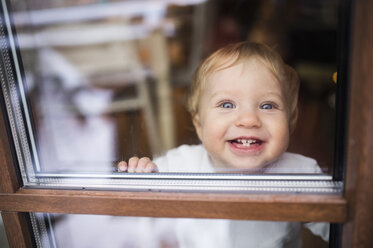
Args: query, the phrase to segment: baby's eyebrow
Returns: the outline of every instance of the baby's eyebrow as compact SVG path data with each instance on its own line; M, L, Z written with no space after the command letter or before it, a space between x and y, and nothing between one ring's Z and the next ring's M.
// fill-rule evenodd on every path
M234 92L235 91L229 91L225 90L223 91L218 91L212 94L211 94L210 98L213 98L217 96L225 96L230 97L228 96L233 96L238 93Z
M273 92L268 92L270 93L266 93L262 96L266 97L269 96L274 96L282 99L283 97L281 93Z
M283 96L283 92L278 90L267 90L269 91L262 92L261 95L264 96L274 96L282 98Z

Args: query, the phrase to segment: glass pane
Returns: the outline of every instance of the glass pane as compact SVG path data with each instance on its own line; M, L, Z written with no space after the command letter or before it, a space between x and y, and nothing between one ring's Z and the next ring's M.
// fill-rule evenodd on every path
M7 248L9 247L5 231L4 226L3 219L2 221L2 217L0 214L0 247Z
M212 219L161 218L104 216L80 215L69 215L36 213L32 215L37 243L41 247L113 247L131 247L158 248L165 247L169 248L186 247L190 248L195 247L263 247L274 248L289 247L293 248L302 247L328 247L329 233L329 223L274 222L270 221L247 221Z
M338 43L337 36L339 24L338 14L340 1L217 1L195 0L143 1L19 1L3 4L2 39L9 38L9 50L2 51L10 60L3 60L4 72L10 74L13 68L14 78L7 77L8 84L1 82L8 115L14 115L13 137L20 153L18 158L24 181L42 185L49 183L57 185L67 178L73 187L75 178L96 178L95 185L100 185L101 175L110 175L109 180L128 176L115 173L118 162L134 156L155 158L174 148L178 149L155 161L159 172L215 173L234 174L230 176L254 174L254 179L259 179L258 174L282 174L287 180L286 174L306 174L323 175L317 180L331 180L334 150L336 84L332 81L339 64L337 51ZM281 110L280 121L260 122L267 130L258 131L230 132L224 125L237 125L220 116L221 122L204 116L202 97L194 123L186 107L185 100L194 72L201 61L217 49L242 41L261 42L271 47L298 73L300 79L298 124L290 136L291 119L296 110L290 110L286 91L273 76L267 68L260 64L261 71L254 69L255 64L245 65L245 71L252 72L246 77L251 80L254 76L272 78L263 84L274 84L271 90L277 91L279 104L275 101L260 103L260 111ZM222 71L228 75L224 87L236 89L240 78L228 69ZM259 102L257 93L248 96L251 91L245 84L244 90L237 90L242 99L250 99L250 106ZM201 130L200 137L196 134L193 124ZM246 109L234 101L236 109ZM206 79L208 84L211 80L215 72ZM221 136L217 141L209 139ZM225 155L227 148L232 154ZM276 145L271 148L272 139ZM265 157L257 161L255 157Z

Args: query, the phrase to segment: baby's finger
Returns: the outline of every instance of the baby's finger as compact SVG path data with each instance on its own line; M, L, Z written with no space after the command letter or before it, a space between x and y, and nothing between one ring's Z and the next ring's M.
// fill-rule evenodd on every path
M136 172L141 173L141 172L145 172L145 167L146 169L147 164L151 162L150 158L146 157L143 157L139 159L138 164L136 170Z
M146 173L158 172L158 168L153 162L149 162L146 166L145 170L143 171Z
M131 173L136 172L136 169L138 165L139 158L137 157L131 157L128 162L128 172Z
M128 167L126 162L124 161L120 161L117 166L118 173L119 172L126 172Z

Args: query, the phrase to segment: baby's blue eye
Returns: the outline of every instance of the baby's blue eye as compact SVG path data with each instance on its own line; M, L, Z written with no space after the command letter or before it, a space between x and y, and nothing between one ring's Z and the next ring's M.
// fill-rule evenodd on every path
M225 102L219 105L221 106L219 107L224 108L234 108L235 107L233 103L229 102Z
M263 104L263 106L262 104L260 108L263 109L267 110L272 109L274 108L273 104Z

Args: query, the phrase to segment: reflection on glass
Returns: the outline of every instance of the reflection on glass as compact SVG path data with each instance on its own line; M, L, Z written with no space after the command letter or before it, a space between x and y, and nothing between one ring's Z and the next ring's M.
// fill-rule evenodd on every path
M32 112L41 172L94 172L113 171L118 161L127 160L134 155L156 157L170 149L183 144L199 144L200 140L194 131L193 124L184 102L193 74L199 63L212 52L228 44L245 40L266 43L280 53L286 62L297 70L300 76L299 116L297 126L290 140L289 151L317 159L321 169L311 160L277 160L290 168L296 168L298 163L311 162L310 169L285 170L273 169L269 173L310 173L331 172L334 134L334 98L335 86L332 82L332 75L337 69L336 52L337 13L339 1L331 0L312 3L301 1L217 1L195 0L139 1L60 1L12 1L12 12L24 73L24 80ZM216 168L199 168L210 159L203 149L186 147L182 149L196 149L199 157L190 162L200 167L172 167L168 161L165 166L158 166L160 171L177 172L216 172ZM246 136L242 138L235 136L235 143L247 144L262 142ZM172 165L187 161L177 154L179 160L171 161ZM224 172L230 172L232 168L219 168Z
M185 247L191 248L196 247L211 247L215 248L224 247L252 247L275 248L289 247L293 248L302 247L328 247L329 231L329 223L274 222L270 221L253 221L210 219L162 218L102 216L82 215L68 215L35 213L34 221L39 227L34 231L43 247L108 247L120 247L157 248L166 247L170 248Z

